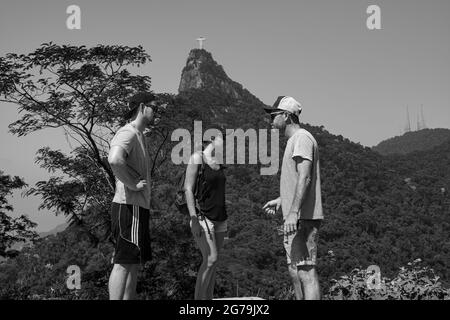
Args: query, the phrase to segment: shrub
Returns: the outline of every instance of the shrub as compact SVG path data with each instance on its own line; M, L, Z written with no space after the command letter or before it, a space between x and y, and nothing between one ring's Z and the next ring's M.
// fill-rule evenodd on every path
M367 283L371 273L363 269L354 269L349 276L341 276L339 280L332 280L333 283L328 292L328 294L325 298L331 300L438 300L450 300L450 289L444 288L436 275L432 269L426 266L421 266L421 259L418 259L411 263L408 263L407 267L401 267L397 276L391 280L382 276L379 288L375 288L371 289Z

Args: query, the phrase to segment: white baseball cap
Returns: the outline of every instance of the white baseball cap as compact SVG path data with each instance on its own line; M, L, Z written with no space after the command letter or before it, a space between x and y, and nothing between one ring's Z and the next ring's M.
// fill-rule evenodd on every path
M300 103L296 100L293 98L289 96L279 96L271 108L264 108L267 113L271 113L279 111L287 111L299 117L302 111L302 107Z

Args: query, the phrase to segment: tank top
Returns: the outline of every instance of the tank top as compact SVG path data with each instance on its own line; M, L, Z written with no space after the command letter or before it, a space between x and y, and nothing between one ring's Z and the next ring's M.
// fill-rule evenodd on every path
M225 186L226 178L222 166L216 170L212 169L208 164L205 164L203 174L202 182L199 187L199 201L200 209L207 218L213 221L225 221L227 218L225 203Z

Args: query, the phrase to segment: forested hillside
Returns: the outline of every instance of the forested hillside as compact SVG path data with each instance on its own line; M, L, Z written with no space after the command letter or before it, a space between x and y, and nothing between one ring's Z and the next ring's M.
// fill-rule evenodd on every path
M398 154L408 154L417 151L423 151L430 150L450 140L450 129L436 128L438 129L423 129L418 131L408 132L402 135L391 138L381 142L377 146L373 146L373 150L383 155Z

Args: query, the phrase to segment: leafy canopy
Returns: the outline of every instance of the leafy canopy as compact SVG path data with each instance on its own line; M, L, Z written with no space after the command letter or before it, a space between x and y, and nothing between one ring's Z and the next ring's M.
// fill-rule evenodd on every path
M34 240L37 236L36 232L30 229L35 228L36 224L29 220L27 216L23 215L17 218L13 218L7 215L7 211L12 211L13 207L8 202L7 197L11 195L14 189L20 189L26 186L26 183L18 176L13 177L6 175L0 169L0 256L7 256L8 254L7 250L13 243L30 240Z
M130 96L136 92L150 90L150 77L132 74L127 68L137 67L150 61L150 57L141 46L136 47L99 45L93 47L58 45L51 42L42 44L39 48L27 55L12 53L0 58L0 101L17 104L21 117L9 126L11 133L22 136L44 129L62 128L73 151L69 155L57 150L44 147L38 151L36 161L51 173L56 173L48 180L39 182L26 193L41 196L44 200L40 208L56 209L57 213L68 215L72 220L81 222L87 215L97 221L89 221L90 225L107 224L107 214L111 196L115 186L115 179L107 160L109 142L122 121L122 117Z

